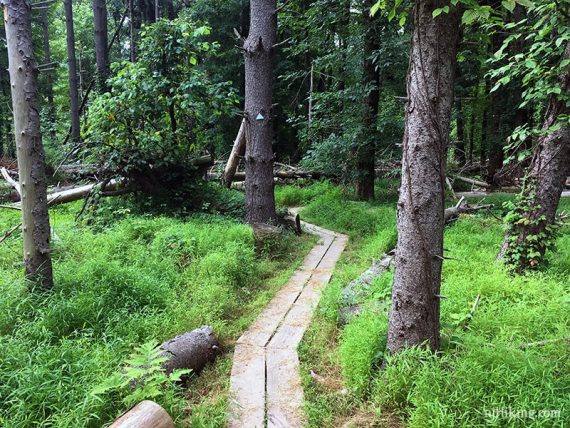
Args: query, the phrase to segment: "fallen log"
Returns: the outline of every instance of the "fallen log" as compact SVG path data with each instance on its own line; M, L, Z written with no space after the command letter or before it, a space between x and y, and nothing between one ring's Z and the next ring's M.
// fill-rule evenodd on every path
M462 197L456 206L445 209L444 214L444 219L446 225L454 221L458 218L460 214L471 214L480 210L492 208L494 206L493 204L479 205L471 205L464 203L464 197Z
M229 157L222 176L222 183L225 187L230 188L239 164L240 157L244 156L245 152L246 144L246 122L244 117L241 123L238 133L235 140Z
M457 175L453 179L457 180L470 184L487 189L491 188L492 186L487 183L482 181L469 178Z
M296 170L298 171L274 171L274 179L300 179L304 178L311 179L318 179L322 177L322 173L316 172L311 172ZM245 172L236 172L232 179L232 183L241 182L245 181ZM208 174L208 180L218 180L223 177L216 173ZM231 184L228 186L226 187L231 187Z
M109 428L174 428L175 426L171 417L161 406L154 402L149 400L146 400L141 402L122 415L109 426Z
M166 373L171 373L175 370L180 369L191 369L193 373L198 373L205 367L207 363L213 362L220 353L221 349L219 343L215 337L212 328L208 326L204 326L198 329L185 333L165 342L159 346L162 351L162 355L168 358L163 364L163 368Z
M361 303L364 301L374 280L389 270L393 263L394 255L393 251L388 254L384 254L380 261L374 260L371 266L357 278L351 282L341 290L340 301L340 308L338 316L338 323L342 326L348 324L351 319L361 314L363 308ZM380 301L375 304L380 305Z

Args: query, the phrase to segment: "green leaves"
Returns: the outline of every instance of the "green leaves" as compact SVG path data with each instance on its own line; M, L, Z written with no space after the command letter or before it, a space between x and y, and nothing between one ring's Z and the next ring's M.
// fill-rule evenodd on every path
M101 162L104 170L136 180L142 176L151 177L157 192L181 185L196 172L192 162L204 145L209 143L213 137L213 125L221 115L229 114L235 102L235 96L228 82L217 83L212 81L206 71L209 60L216 55L216 44L202 39L210 33L209 27L199 26L185 18L170 21L162 20L145 28L144 35L139 45L139 61L135 63L125 62L113 65L114 75L109 81L111 92L100 96L94 100L89 110L89 122L88 139L93 145L94 162Z
M432 13L432 15L434 18L438 16L443 13L447 14L448 12L449 14L449 6L443 6L445 7L435 9Z
M170 388L184 376L190 374L192 370L177 370L167 375L162 368L162 364L167 361L168 358L164 356L161 350L152 343L146 343L137 348L135 353L131 355L125 363L124 369L119 373L114 374L101 384L92 390L91 395L96 397L113 392L118 392L123 394L123 401L127 406L131 406L141 401L148 399L155 399L163 395L166 389Z

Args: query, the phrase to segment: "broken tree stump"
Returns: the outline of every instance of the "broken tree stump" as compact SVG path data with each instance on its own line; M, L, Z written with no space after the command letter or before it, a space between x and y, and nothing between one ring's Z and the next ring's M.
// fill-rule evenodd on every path
M174 428L175 426L171 417L161 406L154 402L149 400L146 400L141 402L122 415L109 426L109 428Z

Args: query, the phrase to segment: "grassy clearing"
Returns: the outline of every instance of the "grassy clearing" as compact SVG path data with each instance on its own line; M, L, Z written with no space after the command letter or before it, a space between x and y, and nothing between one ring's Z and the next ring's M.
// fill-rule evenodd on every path
M28 294L21 278L21 241L17 236L3 243L0 260L0 427L100 427L125 410L125 390L95 396L92 391L119 370L127 358L139 345L150 342L157 343L205 324L211 325L228 353L239 335L252 321L278 288L285 282L312 245L312 238L288 235L277 245L278 255L255 256L253 237L249 227L227 217L205 214L182 218L160 217L138 214L133 206L115 200L102 205L98 214L108 220L89 226L75 224L74 217L80 205L72 204L52 209L55 287L49 294ZM178 426L208 427L223 426L226 412L230 359L226 353L200 377L192 378L186 393L174 386L164 387L154 399L167 408L176 419ZM0 210L0 231L19 223L19 212Z
M441 355L433 356L418 350L411 350L390 359L386 370L380 370L378 366L383 357L389 307L371 303L390 298L392 274L388 273L375 281L363 303L369 303L369 309L342 329L337 328L338 301L341 288L367 268L372 258L391 248L395 241L395 212L393 199L382 197L390 202L362 203L352 201L340 189L321 187L318 196L312 197L303 213L310 221L351 235L351 242L321 300L319 313L300 346L307 409L310 427L369 426L406 427L486 427L491 426L562 427L570 423L570 368L567 343L557 339L570 337L568 310L570 291L570 231L567 227L557 242L557 251L549 255L550 264L547 270L522 277L511 277L495 259L504 232L500 221L487 213L462 218L446 229L446 247L450 256L464 261L446 261L443 273L442 333L443 347ZM463 326L478 293L483 296L472 320ZM550 417L527 417L534 410L554 410ZM506 196L486 198L499 206ZM542 346L525 346L531 342L549 341ZM570 209L570 200L561 202L561 209ZM520 411L513 417L499 412ZM319 381L309 374L311 370L320 375ZM502 211L498 207L493 214L500 216ZM498 418L490 413L498 410Z

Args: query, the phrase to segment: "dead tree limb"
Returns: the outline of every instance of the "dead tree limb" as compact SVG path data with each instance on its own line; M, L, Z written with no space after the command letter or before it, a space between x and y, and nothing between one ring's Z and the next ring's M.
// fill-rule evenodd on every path
M480 210L492 208L494 206L493 204L479 205L475 205L463 204L464 200L463 196L456 206L445 209L444 215L445 223L446 225L454 221L458 218L460 214L471 214Z
M457 180L470 184L487 189L491 187L488 183L473 179L465 177L459 176L455 176L454 180Z
M479 293L476 298L472 306L471 310L469 314L465 319L463 325L463 330L467 330L468 325L472 318L479 304L481 298L481 294Z
M238 133L235 140L229 157L222 176L222 182L225 187L230 188L239 164L239 159L244 156L245 152L246 144L246 122L244 117L241 123Z
M0 240L0 244L2 243L8 238L17 230L22 226L22 223L20 223L18 224L6 232L5 233Z
M0 172L4 179L13 187L14 187L20 196L21 198L21 191L20 184L10 176L8 172L5 167L1 167L3 168L0 168Z

